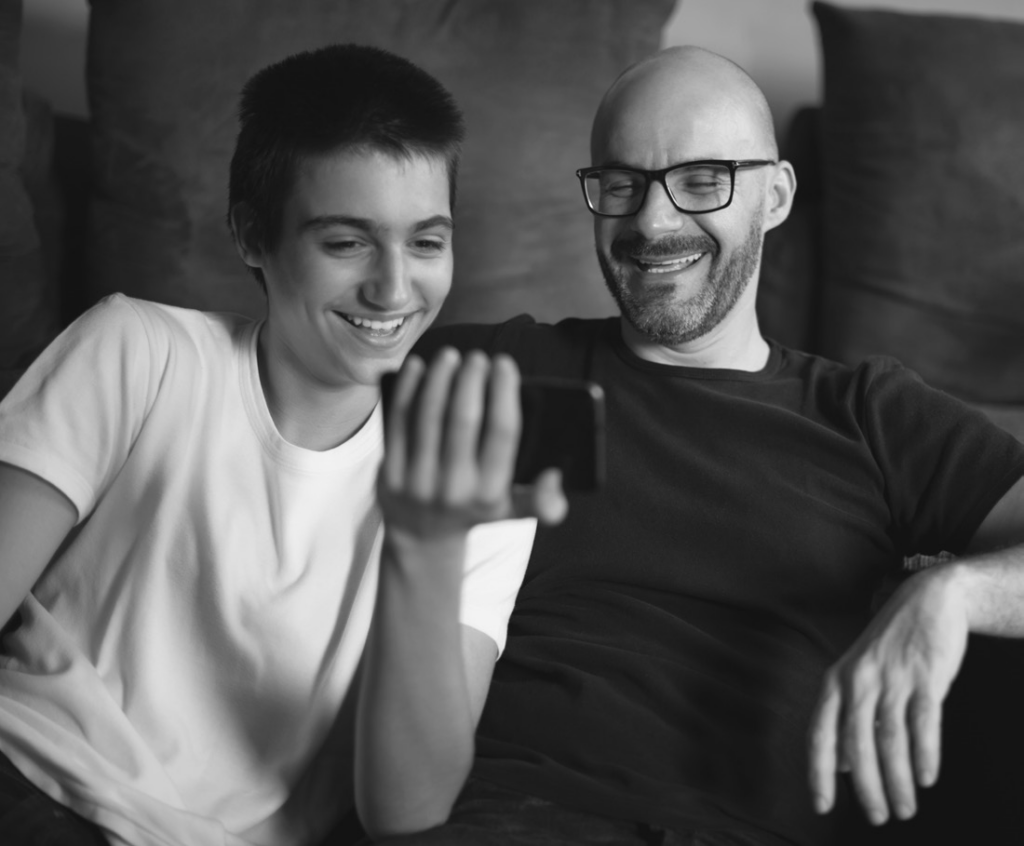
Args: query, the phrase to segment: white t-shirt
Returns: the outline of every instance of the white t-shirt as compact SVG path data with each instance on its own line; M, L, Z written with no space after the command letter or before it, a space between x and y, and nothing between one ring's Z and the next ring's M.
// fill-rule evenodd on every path
M189 846L304 843L351 801L351 759L335 763L331 784L310 787L310 799L297 816L280 810L330 729L363 651L375 594L382 530L373 487L384 444L379 407L359 431L339 447L319 453L285 442L275 428L261 389L256 358L259 324L238 316L202 313L114 295L84 315L47 349L0 405L0 460L31 471L63 491L77 507L80 520L21 608L21 627L4 638L0 664L0 747L31 780L56 799L105 828L114 844ZM511 521L473 529L463 586L461 620L504 645L505 629L533 540L534 521Z

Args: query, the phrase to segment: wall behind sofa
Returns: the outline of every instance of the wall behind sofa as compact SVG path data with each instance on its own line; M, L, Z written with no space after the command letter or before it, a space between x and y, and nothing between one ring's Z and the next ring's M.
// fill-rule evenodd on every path
M809 0L678 0L676 11L664 29L663 44L697 43L728 56L746 68L764 87L780 129L788 125L789 118L798 106L820 101L821 74L817 40L809 10ZM82 116L87 114L84 79L85 36L89 11L87 0L24 0L21 67L27 85L47 97L58 112ZM939 12L1024 20L1024 0L833 0L849 7L873 7L912 12Z

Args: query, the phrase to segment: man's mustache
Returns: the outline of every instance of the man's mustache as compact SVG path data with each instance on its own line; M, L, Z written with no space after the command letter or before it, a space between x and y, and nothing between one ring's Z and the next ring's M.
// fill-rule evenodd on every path
M718 244L706 234L667 236L654 240L647 239L635 233L625 233L614 240L610 249L612 257L620 261L658 259L701 252L706 252L716 256L718 250Z

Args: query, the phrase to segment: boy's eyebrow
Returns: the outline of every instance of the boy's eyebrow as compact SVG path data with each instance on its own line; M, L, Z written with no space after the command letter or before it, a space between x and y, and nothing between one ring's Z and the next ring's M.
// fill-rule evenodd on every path
M300 225L300 231L317 230L334 226L345 226L369 232L377 228L377 224L371 219L342 215L320 215L308 219ZM414 233L437 227L441 227L450 230L454 229L453 219L446 215L435 215L429 218L416 222L413 228Z

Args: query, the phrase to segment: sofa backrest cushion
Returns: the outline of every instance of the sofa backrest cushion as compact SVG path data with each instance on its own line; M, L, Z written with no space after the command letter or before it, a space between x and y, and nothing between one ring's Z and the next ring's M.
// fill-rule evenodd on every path
M597 316L615 311L597 271L591 226L573 170L589 163L589 126L603 90L628 63L659 48L661 28L675 0L624 2L601 0L376 0L372 3L335 0L219 0L91 0L87 85L94 122L96 197L92 210L91 297L117 290L177 305L262 314L264 298L233 249L225 226L227 169L235 138L237 98L243 84L256 70L289 54L333 42L362 42L395 51L430 71L451 90L466 113L469 134L463 158L456 215L455 285L440 320L498 320L526 310L548 320L570 313Z
M30 360L51 338L57 326L57 310L44 266L33 206L24 182L22 169L27 131L21 80L18 71L18 56L22 5L20 0L1 0L0 5L0 397L4 394Z
M968 399L989 402L1024 402L1024 24L987 19L847 9L818 2L813 7L821 35L825 76L822 145L824 176L824 310L820 339L823 353L851 362L876 353L896 355L932 384Z

